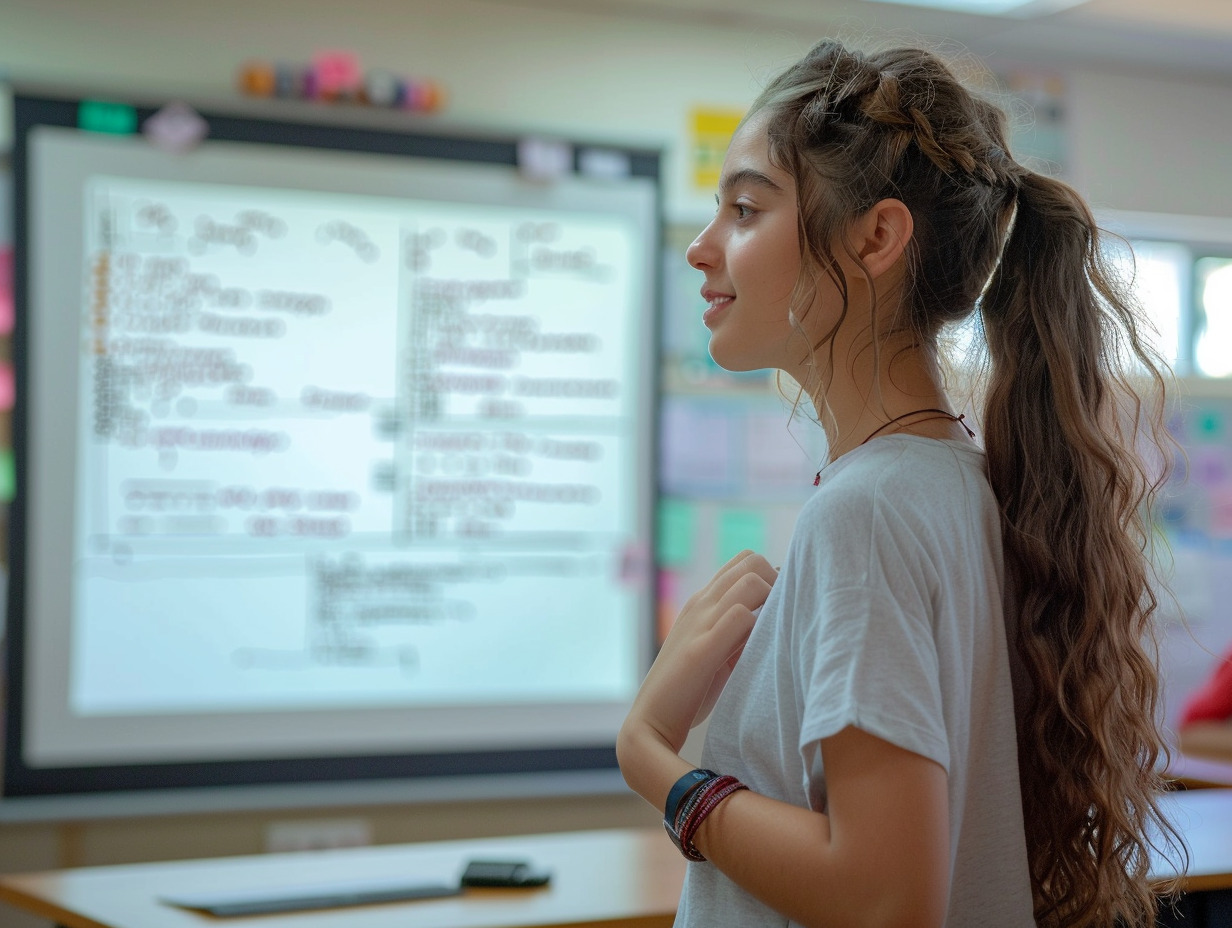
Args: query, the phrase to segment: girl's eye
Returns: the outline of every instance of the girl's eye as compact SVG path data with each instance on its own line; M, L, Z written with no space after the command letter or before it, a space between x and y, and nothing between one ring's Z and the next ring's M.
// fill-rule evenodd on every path
M716 195L716 215L724 209L728 209L734 211L737 220L743 220L748 218L756 212L751 206L740 202L731 202L725 205Z

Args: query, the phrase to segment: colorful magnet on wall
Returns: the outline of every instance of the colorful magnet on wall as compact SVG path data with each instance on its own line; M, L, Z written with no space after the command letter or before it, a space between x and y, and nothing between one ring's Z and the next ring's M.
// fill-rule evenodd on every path
M275 96L283 98L302 98L305 94L305 71L302 67L286 63L278 63L275 68Z
M357 96L362 86L362 75L356 54L343 51L325 51L313 56L312 71L315 93L318 99L330 100Z
M420 109L421 105L421 98L420 81L405 79L402 82L402 91L400 105L405 109L414 111Z
M239 85L242 92L248 95L269 97L276 94L276 69L271 63L262 61L253 61L245 65L240 72Z
M424 112L435 112L443 106L444 100L444 91L440 85L432 81L419 81L420 91L420 102L419 111Z
M423 80L407 80L404 84L404 93L402 101L402 105L405 109L418 112L434 112L442 107L444 100L444 91L439 85L431 81Z
M365 74L360 67L358 58L350 52L324 52L315 56L311 65L304 67L284 62L274 65L261 61L250 61L241 68L238 84L243 93L254 96L272 96L291 99L307 99L328 102L355 102L385 107L396 107L421 113L436 112L444 106L446 95L442 86L430 80L410 80L384 69L376 69Z
M378 69L368 73L365 79L361 99L373 105L391 107L402 105L405 94L405 86L401 79L391 71Z
M182 154L193 149L208 135L209 129L207 121L188 105L179 102L169 104L161 109L144 123L142 131L152 145L162 150L177 154Z
M319 100L323 99L318 76L314 68L310 67L303 71L301 75L300 90L299 94L303 99L314 100Z

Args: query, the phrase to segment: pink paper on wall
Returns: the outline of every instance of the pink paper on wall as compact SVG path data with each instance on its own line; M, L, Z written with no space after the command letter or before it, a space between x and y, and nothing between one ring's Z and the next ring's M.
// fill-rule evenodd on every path
M671 570L660 570L658 574L657 597L657 630L659 642L663 642L672 628L678 610L680 580L678 574Z
M1222 539L1232 539L1232 488L1225 487L1210 493L1210 533L1212 537Z
M7 336L13 331L15 318L15 309L12 280L13 252L11 246L0 246L0 336Z
M15 378L13 366L8 361L0 361L0 410L7 411L13 408L15 397Z

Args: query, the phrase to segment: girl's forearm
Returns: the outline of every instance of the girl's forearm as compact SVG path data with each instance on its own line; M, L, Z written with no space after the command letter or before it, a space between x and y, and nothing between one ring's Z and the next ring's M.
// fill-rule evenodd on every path
M943 880L938 893L938 875L948 873L948 853L943 849L920 847L910 821L896 829L892 821L885 821L882 834L868 834L854 827L847 842L835 841L829 816L745 790L729 795L703 822L693 842L697 849L727 876L760 901L804 926L860 926L934 928L943 923L948 889ZM617 753L625 779L632 789L660 810L672 785L693 767L656 733L632 717L621 731ZM939 849L944 858L930 857Z
M814 928L865 926L886 928L936 928L942 924L945 910L923 903L917 880L895 873L890 860L884 869L853 854L844 853L833 841L829 816L745 790L729 795L703 823L693 844L723 873L756 898L797 923Z

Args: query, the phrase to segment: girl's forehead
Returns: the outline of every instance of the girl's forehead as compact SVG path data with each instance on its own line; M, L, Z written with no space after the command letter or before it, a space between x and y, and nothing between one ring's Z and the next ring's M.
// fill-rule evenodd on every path
M774 164L770 156L770 145L765 116L755 115L742 124L733 135L724 162L721 189L730 183L729 179L759 174L766 176L782 189L794 189L794 180L791 175Z
M743 121L733 134L728 147L728 157L738 153L743 156L761 157L769 161L769 137L766 117L761 114L756 114Z

